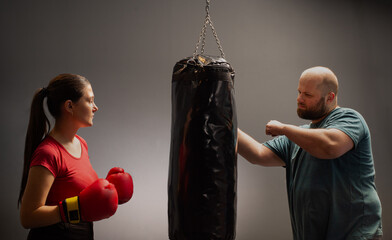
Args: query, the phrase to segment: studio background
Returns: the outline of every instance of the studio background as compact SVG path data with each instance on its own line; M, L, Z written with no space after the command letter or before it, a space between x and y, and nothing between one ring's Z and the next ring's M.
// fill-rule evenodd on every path
M0 200L0 234L2 239L25 239L28 232L20 226L17 202L22 172L24 143L32 97L36 89L47 85L50 79L61 73L75 73L87 77L92 84L99 110L95 116L93 127L82 129L78 132L88 143L91 163L100 177L104 178L111 167L121 166L132 174L135 186L133 199L125 205L120 205L115 215L108 219L95 223L95 239L130 239L145 240L168 239L167 196L171 119L171 84L172 68L178 60L192 55L205 17L205 0L143 0L85 1L67 0L17 1L1 0L0 5L0 25L1 121L0 180L2 184L2 196ZM296 102L298 78L304 69L319 65L330 67L336 74L340 82L339 105L356 109L365 117L372 133L377 189L382 202L384 239L392 239L391 149L390 144L391 131L392 51L392 6L388 1L366 0L337 0L331 1L291 0L212 0L210 13L227 58L236 71L235 90L239 127L261 142L271 139L263 133L265 125L271 119L293 124L304 124L296 115ZM285 173L283 168L266 168L252 165L239 156L238 172L237 240L271 239L292 239L285 185ZM220 54L208 28L206 53L212 55Z

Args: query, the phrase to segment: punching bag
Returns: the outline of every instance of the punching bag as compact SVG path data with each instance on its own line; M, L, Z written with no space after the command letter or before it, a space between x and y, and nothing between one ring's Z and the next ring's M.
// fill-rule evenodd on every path
M199 55L181 60L174 65L172 79L172 108L171 141L168 192L169 239L174 240L230 240L235 239L236 220L236 213L237 145L237 127L236 110L234 98L234 72L230 64L223 57L213 57L205 55Z

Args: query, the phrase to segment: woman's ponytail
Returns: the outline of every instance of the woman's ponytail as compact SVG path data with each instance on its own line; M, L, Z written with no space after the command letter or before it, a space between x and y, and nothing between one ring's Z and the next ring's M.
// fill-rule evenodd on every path
M26 186L30 165L32 155L45 136L49 133L50 127L50 123L45 113L44 106L44 100L48 93L48 88L41 88L35 92L32 102L30 113L30 117L25 141L24 158L23 172L21 186L18 200L18 204L20 204L22 199L23 194Z

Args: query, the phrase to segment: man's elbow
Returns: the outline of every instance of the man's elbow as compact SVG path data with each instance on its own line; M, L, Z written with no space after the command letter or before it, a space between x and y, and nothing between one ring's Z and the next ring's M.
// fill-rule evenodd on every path
M329 144L331 145L324 146L318 157L318 158L323 159L335 159L340 157L346 153L347 152L343 150L336 144Z
M338 130L336 130L334 134L328 135L327 134L327 138L320 142L314 142L314 146L309 148L311 149L315 149L316 153L322 155L320 156L315 156L322 159L335 159L340 157L345 154L349 151L354 148L354 143L350 137L343 133ZM331 130L329 131L333 131L335 130ZM335 134L338 133L340 134Z

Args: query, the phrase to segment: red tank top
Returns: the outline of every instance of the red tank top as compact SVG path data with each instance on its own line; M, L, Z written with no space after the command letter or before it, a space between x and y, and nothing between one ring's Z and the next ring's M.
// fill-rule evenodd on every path
M59 143L53 138L49 136L45 138L37 148L33 154L30 166L42 166L46 168L54 175L55 179L47 197L46 205L57 205L58 203L66 198L72 197L77 195L86 187L93 183L98 177L91 165L88 154L88 149L87 144L84 139L76 135L81 144L81 155L79 159L73 156Z

